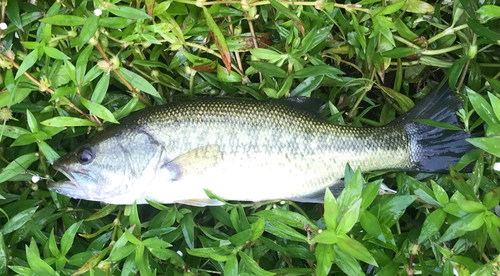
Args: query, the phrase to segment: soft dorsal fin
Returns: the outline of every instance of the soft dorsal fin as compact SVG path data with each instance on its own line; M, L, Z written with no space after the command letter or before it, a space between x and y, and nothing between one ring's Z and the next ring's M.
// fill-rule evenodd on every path
M190 175L198 175L214 167L221 162L222 158L222 153L217 147L213 146L205 146L187 152L180 155L174 159L169 161L162 165L160 169L167 170L169 175L171 176L171 180L179 180L183 177Z
M291 97L287 98L284 98L276 100L278 102L289 106L294 108L303 110L313 114L318 115L322 106L324 103L321 99L317 98L301 97Z

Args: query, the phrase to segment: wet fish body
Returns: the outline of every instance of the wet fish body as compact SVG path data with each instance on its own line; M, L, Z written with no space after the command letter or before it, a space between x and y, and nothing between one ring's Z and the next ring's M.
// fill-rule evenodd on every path
M446 171L449 163L453 165L471 146L464 140L469 136L466 132L440 129L424 124L413 122L413 118L428 118L457 124L454 112L460 105L460 99L449 90L434 92L413 109L385 127L357 128L328 124L317 112L320 105L317 99L301 98L260 101L220 98L207 98L191 101L178 102L150 108L130 115L104 131L95 135L84 144L55 163L54 167L64 173L70 180L51 184L49 189L72 197L117 204L144 203L148 200L164 203L182 203L194 205L219 205L219 201L207 198L205 189L227 200L258 201L277 199L291 199L306 201L319 191L323 191L343 176L345 166L348 162L353 168L360 167L364 171L387 169L438 172Z

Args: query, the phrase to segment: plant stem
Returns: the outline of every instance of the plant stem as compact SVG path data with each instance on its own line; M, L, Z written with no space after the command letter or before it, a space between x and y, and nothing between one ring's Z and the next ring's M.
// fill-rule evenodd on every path
M459 45L456 45L441 49L433 50L426 50L421 53L421 54L426 55L437 55L445 53L450 52L461 49L465 46L462 44Z
M175 2L194 5L199 6L207 6L219 4L232 4L252 6L268 5L271 3L268 1L262 1L251 3L249 3L242 1L223 0L219 1L211 1L201 2L189 0L175 0ZM335 7L347 10L356 10L361 11L366 13L370 13L369 9L362 8L361 5L343 4L334 3L334 7ZM322 2L320 1L309 2L307 1L278 1L281 3L298 6L321 6Z
M132 94L135 94L139 99L142 102L148 106L152 106L152 104L138 92L136 90L117 70L116 68L111 68L112 70ZM106 62L110 63L110 62L106 54L102 48L99 43L96 43L96 47Z
M29 73L26 70L23 74L34 83L39 87L40 91L46 91L51 94L52 94L56 93L49 87L45 87L36 79ZM68 106L69 106L76 111L82 115L88 118L90 117L90 115L84 112L75 105L72 102L68 101ZM19 66L13 59L6 55L2 53L0 53L0 57L4 58L9 59L13 66L17 69L19 69ZM98 118L94 116L94 118L99 125L100 127L104 127L102 123Z
M421 50L422 48L405 39L402 37L395 35L393 35L393 38L398 41L412 48L416 49Z
M443 31L440 33L428 39L428 43L431 43L441 38L446 36L455 34L455 32L459 31L468 27L467 23L453 28L448 28Z

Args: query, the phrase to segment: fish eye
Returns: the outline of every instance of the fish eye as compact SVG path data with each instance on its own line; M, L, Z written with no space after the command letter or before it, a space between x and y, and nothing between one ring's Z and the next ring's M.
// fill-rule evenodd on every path
M78 160L81 164L86 165L92 162L93 158L93 154L90 148L84 148L78 155Z

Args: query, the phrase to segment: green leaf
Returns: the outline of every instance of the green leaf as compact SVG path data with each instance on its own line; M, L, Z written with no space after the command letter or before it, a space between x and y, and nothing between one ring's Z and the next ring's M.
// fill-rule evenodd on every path
M17 79L21 76L22 76L24 72L25 72L29 69L35 64L39 57L39 48L37 48L32 51L25 57L18 70L15 76L15 79Z
M41 22L48 24L62 26L78 26L83 25L86 21L86 19L82 17L71 15L66 15L59 14L51 16L40 19L40 23Z
M336 244L339 248L348 253L355 258L362 261L375 266L379 266L375 260L368 250L367 250L365 246L356 240L353 239L344 234L338 235L338 240Z
M470 185L466 183L462 176L453 166L449 165L449 169L452 180L453 183L457 190L467 199L473 201L478 201L477 197L474 191Z
M207 22L208 28L209 26L211 33L212 31L214 41L227 71L225 71L231 73L231 58L227 44L225 39L224 36L216 23L212 17L209 11L206 7L203 7L204 14Z
M467 20L467 24L477 35L482 36L491 40L495 41L500 40L500 34L491 30L484 26L480 23L470 18Z
M107 28L117 29L121 29L126 27L131 24L133 20L125 18L115 17L101 17L99 20L99 26Z
M336 229L338 216L339 216L339 208L336 200L332 193L331 193L330 189L326 188L324 202L324 218L327 229L333 230Z
M45 54L50 57L55 59L64 60L69 60L70 58L65 54L57 49L52 47L44 46L43 49Z
M67 254L73 244L75 236L83 221L84 220L80 220L80 221L73 224L65 231L61 239L61 255L63 256Z
M435 196L437 200L441 206L445 206L449 203L449 199L447 194L445 190L433 180L431 180L432 188Z
M271 210L264 210L255 214L258 216L260 216L268 220L279 220L291 226L296 228L303 229L307 227L311 227L313 229L318 229L318 227L311 221L302 215L298 213L287 210L279 209L275 209Z
M229 240L233 245L238 246L244 246L247 241L251 240L253 234L253 230L252 229L248 229L237 233L229 238Z
M248 62L252 67L266 75L274 77L286 78L288 75L284 70L277 66L271 63L261 62Z
M305 31L304 25L303 24L297 15L292 12L286 7L282 5L282 4L275 0L270 0L271 5L277 9L278 11L282 13L287 17L291 19L296 27L298 28L304 38L306 36Z
M320 232L318 232L319 234L315 236L312 240L314 242L326 244L333 244L337 243L338 239L338 236L334 229L328 229L327 230L323 230Z
M51 97L51 101L52 101L60 97L67 96L65 95L70 95L74 93L76 93L77 90L76 87L60 87L56 89L54 94Z
M81 96L80 100L83 105L93 114L106 121L107 121L118 124L119 122L116 120L111 112L103 106L97 103L95 103L86 99L82 97Z
M479 9L476 11L480 16L481 14L482 20L480 21L484 22L488 21L488 20L500 18L500 6L492 5L481 5Z
M150 19L151 17L146 13L141 10L136 9L131 7L119 5L110 5L108 9L111 13L117 16L125 18L134 19Z
M65 127L84 126L97 126L98 124L87 120L78 118L70 117L54 117L52 118L41 122L42 125L57 127Z
M23 30L22 20L20 15L19 4L17 0L7 0L7 5L5 9L5 15L6 13L8 19L19 29ZM0 269L0 275L2 270L3 269Z
M9 255L9 252L5 243L4 235L1 230L0 233L0 275L8 275L7 272L7 267ZM10 268L15 271L11 266Z
M141 232L141 224L138 213L137 205L135 201L131 207L131 209L129 219L130 226L134 226L134 229L132 234L137 235L139 235Z
M463 129L455 125L448 123L435 121L430 119L414 119L413 121L417 122L434 126L439 128L451 130L463 130Z
M261 237L264 231L265 221L262 217L258 219L258 220L251 224L252 234L250 241L255 241L260 237Z
M81 86L83 83L87 66L88 60L93 49L93 45L87 45L85 49L80 52L80 54L77 59L75 69L77 84ZM102 70L101 72L98 73L102 73Z
M305 241L308 239L304 235L295 230L289 226L279 221L273 220L269 220L271 221L266 221L265 231L283 239L288 239L296 241Z
M315 252L315 256L317 261L316 272L316 276L327 276L334 262L335 257L335 253L332 245L324 244L318 244L316 247Z
M172 246L171 244L158 238L153 238L155 237L151 238L150 238L143 241L144 246L151 248L160 249L164 249Z
M34 153L28 153L17 158L6 166L2 171L0 174L0 184L19 174L25 171L25 168L27 168L34 162L39 159L39 158L38 154Z
M162 249L148 248L149 251L156 257L162 260L169 260L172 264L180 266L182 266L184 263L183 259L174 251L166 249ZM186 250L189 252L190 248Z
M271 276L276 274L271 272L266 271L259 266L255 260L254 260L244 252L243 251L239 251L238 253L240 257L243 262L255 275L264 276Z
M120 67L119 69L118 67L118 72L129 82L135 87L155 97L159 98L160 96L156 89L147 81L142 77L137 74L126 69L122 67Z
M420 235L418 239L418 243L421 244L426 241L430 238L434 236L440 229L446 217L446 213L441 209L436 209L436 210L427 216L422 227Z
M320 75L318 76L312 76L307 78L302 82L294 89L290 92L290 95L294 97L299 96L309 96L313 90L315 90L319 85L322 82L324 75Z
M36 243L32 237L30 245L31 246L25 245L26 257L29 265L34 275L53 276L58 276L59 274L50 266L47 263L40 259L40 257L38 249Z
M417 54L421 52L422 52L422 50L410 48L406 48L400 47L399 48L395 48L391 50L387 51L381 52L381 54L383 57L394 58L403 58L408 56Z
M92 93L91 101L99 104L102 103L108 89L109 84L110 80L110 74L103 74L101 78L98 82L96 86L95 87L93 95Z
M38 208L39 207L33 207L24 210L18 213L7 221L0 230L3 235L6 235L20 228L28 222L32 217L35 212Z
M348 208L343 215L341 220L337 226L336 231L336 232L340 234L349 232L358 220L360 209L361 203L361 199L359 198L358 200L348 206Z
M309 66L295 72L294 77L297 78L305 78L313 76L326 75L332 74L330 75L344 74L344 72L339 69L332 66L326 65L316 65L314 66Z
M105 206L95 213L85 219L85 221L92 221L106 216L111 213L115 210L117 206L109 204Z
M462 198L457 198L457 202L460 208L461 209L465 212L470 213L474 213L487 211L487 208L482 204L478 202L466 200Z
M38 146L40 150L48 161L52 163L53 162L54 162L60 158L60 155L50 146L44 141L39 141L38 144Z
M274 60L280 59L284 57L284 55L275 51L268 49L255 48L250 50L250 53L254 56L261 59Z
M377 218L369 211L365 210L362 214L360 218L360 223L364 230L371 235L376 238L382 241L382 242L386 242L380 225Z
M363 179L360 168L358 168L355 173L337 199L339 206L340 214L345 215L346 211L350 209L352 205L358 201L361 197L363 184Z
M467 94L471 103L474 108L474 109L478 114L488 125L492 125L500 123L500 120L496 118L495 114L492 107L482 96L475 92L470 89L467 88Z
M206 258L210 258L217 261L221 261L221 262L225 261L230 257L231 251L228 247L215 247L210 248L205 248L187 249L188 254L194 256Z
M184 238L185 241L189 248L192 249L194 248L194 243L195 239L194 232L194 225L193 214L190 212L184 215L180 222L180 227L181 227Z
M470 213L463 217L462 217L448 228L442 236L440 240L438 241L439 243L454 239L458 237L462 236L466 233L480 228L484 223L484 213Z
M468 142L481 149L489 153L498 157L500 157L500 137L492 137L490 138L472 138L466 139Z
M26 110L27 120L28 124L30 129L32 133L38 132L38 123L36 119L32 113L28 110Z
M221 81L231 83L241 83L242 79L241 75L231 70L229 75L226 70L226 68L218 64L217 65L217 76Z
M238 276L238 261L235 255L230 255L227 259L225 263L224 270L224 275L231 276Z
M96 32L98 28L99 17L96 16L92 14L85 21L81 30L79 38L78 44L81 48L86 43L92 38Z
M307 34L302 41L302 52L305 53L311 50L325 40L327 36L330 32L332 28L332 26L327 26L317 29L314 29L311 31L307 33Z
M335 264L347 275L357 276L361 276L366 275L362 270L360 265L356 259L346 252L342 250L337 246L334 245L335 259Z

